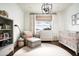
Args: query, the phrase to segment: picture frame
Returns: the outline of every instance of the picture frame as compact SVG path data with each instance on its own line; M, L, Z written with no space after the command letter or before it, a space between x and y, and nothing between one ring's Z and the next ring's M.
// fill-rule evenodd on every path
M77 13L76 16L77 19L79 19L79 13Z
M72 15L72 25L75 25L76 24L75 19L76 19L76 15Z
M79 25L79 13L75 13L77 14L72 15L72 25Z
M77 15L72 15L72 20L75 20L76 16Z

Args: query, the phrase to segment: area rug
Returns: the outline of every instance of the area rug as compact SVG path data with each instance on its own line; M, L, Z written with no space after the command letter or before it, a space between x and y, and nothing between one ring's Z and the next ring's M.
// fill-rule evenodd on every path
M26 46L18 50L14 55L15 56L73 56L71 54L62 48L58 46L51 44L46 43L42 43L41 46L34 48L33 49Z

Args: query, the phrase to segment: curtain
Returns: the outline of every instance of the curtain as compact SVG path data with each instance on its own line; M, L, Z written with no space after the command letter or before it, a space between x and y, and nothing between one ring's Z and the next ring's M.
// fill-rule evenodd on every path
M39 21L52 21L52 19L53 19L51 14L30 14L30 29L33 34L37 33L36 32L35 28L35 24L36 20Z
M36 15L34 14L30 14L30 29L33 34L35 34L35 25Z

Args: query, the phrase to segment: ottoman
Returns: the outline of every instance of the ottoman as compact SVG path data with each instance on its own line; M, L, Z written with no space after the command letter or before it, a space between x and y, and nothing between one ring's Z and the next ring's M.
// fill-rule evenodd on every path
M31 47L32 48L36 47L41 45L41 39L33 37L31 38L27 38L27 46Z
M24 41L21 37L18 41L17 39L17 43L18 47L23 47L24 45Z

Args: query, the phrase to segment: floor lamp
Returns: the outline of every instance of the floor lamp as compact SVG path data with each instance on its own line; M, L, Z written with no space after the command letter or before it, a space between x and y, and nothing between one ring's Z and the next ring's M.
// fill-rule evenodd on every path
M14 26L17 27L20 33L20 37L22 37L22 31L21 31L19 26L15 24Z
M19 41L18 39L17 41L17 45L20 47L24 46L25 44L23 37L23 34L19 26L17 25L13 25L16 27L17 27L20 33ZM23 41L20 41L21 40Z

